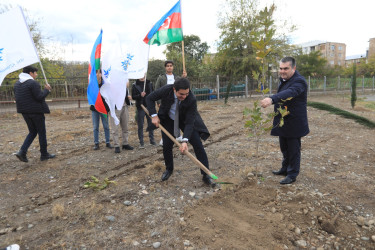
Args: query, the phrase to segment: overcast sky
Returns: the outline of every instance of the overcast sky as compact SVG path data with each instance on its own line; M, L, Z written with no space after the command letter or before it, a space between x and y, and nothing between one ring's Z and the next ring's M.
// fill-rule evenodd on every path
M120 40L123 45L135 40L142 40L151 28L177 1L173 0L108 0L104 1L90 0L48 0L0 0L1 5L10 3L14 6L18 4L28 10L27 15L35 19L40 19L39 26L45 36L50 37L51 41L63 47L61 58L65 60L75 60L88 61L94 41L103 27L103 52L108 45ZM312 1L300 0L261 0L261 5L275 3L278 8L276 14L278 23L282 20L288 20L290 24L296 25L298 30L289 35L293 43L303 43L315 40L345 43L347 47L346 56L366 53L369 38L375 37L374 19L373 14L375 7L375 0L344 1L340 0L316 0ZM216 42L219 38L219 31L217 27L217 16L224 0L182 0L182 13L183 31L185 35L193 34L198 36L211 47L210 51L215 52ZM162 52L166 47L153 45L150 50L150 58L164 59Z

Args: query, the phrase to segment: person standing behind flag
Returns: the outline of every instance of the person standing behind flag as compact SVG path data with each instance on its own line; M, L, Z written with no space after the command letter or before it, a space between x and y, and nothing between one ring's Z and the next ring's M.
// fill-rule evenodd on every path
M130 101L128 97L128 87L126 91L125 100L123 106L119 111L116 106L115 110L116 116L119 117L119 121L120 121L119 125L116 125L115 122L114 118L111 116L110 120L112 133L114 144L115 149L115 153L120 153L119 134L119 128L121 125L122 137L122 149L129 150L133 150L134 148L128 144L128 127L129 115L128 106L130 105ZM127 86L129 83L128 81Z
M136 101L137 113L138 136L140 144L140 148L144 148L143 131L145 112L142 108L141 105L142 103L145 107L146 105L146 98L153 90L152 83L148 80L146 80L146 87L144 87L145 76L135 81L132 87L132 98ZM148 127L147 132L148 130L150 142L151 145L156 145L154 138L154 136L153 129L150 129L152 125L151 118L148 116L146 116Z
M104 128L106 145L107 148L112 148L111 144L110 143L110 132L108 122L108 115L101 113L96 110L94 105L90 105L90 109L92 112L93 129L94 139L94 150L98 150L100 148L99 145L99 122L101 117L103 128ZM99 84L99 89L102 85L102 74L100 69L96 69L96 74L97 80ZM104 106L108 113L109 109L109 108L107 104L104 99L105 98L102 98Z
M28 66L23 68L23 72L19 76L19 80L15 83L14 88L17 109L17 113L21 113L28 127L29 133L25 139L21 149L16 154L18 159L24 162L28 162L27 155L28 149L37 135L39 135L39 142L41 155L40 160L42 161L50 159L56 156L47 152L47 144L45 120L44 113L50 113L49 107L45 101L46 96L50 93L51 87L48 83L45 85L45 89L41 91L40 85L36 80L38 69L32 66Z

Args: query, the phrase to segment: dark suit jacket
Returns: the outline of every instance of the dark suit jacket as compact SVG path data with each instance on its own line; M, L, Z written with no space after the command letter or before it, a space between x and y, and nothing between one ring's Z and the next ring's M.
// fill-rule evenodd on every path
M140 81L138 78L134 84L133 83L132 90L132 99L136 101L136 105L137 109L142 109L141 106L142 103L145 106L147 106L146 102L146 98L153 90L152 83L148 80L146 80L146 85L145 90L146 94L145 97L142 97L141 94L143 92L144 86L144 81Z
M274 111L276 112L280 102L283 102L280 100L285 100L290 97L294 98L281 104L283 107L287 106L287 108L290 112L290 114L284 117L284 124L281 128L278 125L280 121L280 115L278 115L274 118L273 125L274 127L271 131L271 135L277 136L298 138L306 135L309 133L309 129L307 115L307 84L303 76L301 76L296 70L294 74L289 80L283 81L280 77L280 83L278 89L277 94L270 97L275 105L274 106Z
M14 90L16 102L17 110L18 113L51 113L47 104L46 105L45 99L49 92L47 89L41 90L40 84L34 80L30 79L22 83L19 81L16 82L14 86Z
M189 139L194 129L199 132L201 139L206 140L210 135L210 134L199 113L197 109L197 102L194 95L190 90L189 94L184 101L181 101L180 105L179 116L179 124L182 131L184 132L183 137ZM166 85L148 95L146 99L147 107L150 115L156 114L155 101L161 100L161 104L158 112L158 116L161 121L168 118L169 111L171 107L174 102L174 94L173 85Z

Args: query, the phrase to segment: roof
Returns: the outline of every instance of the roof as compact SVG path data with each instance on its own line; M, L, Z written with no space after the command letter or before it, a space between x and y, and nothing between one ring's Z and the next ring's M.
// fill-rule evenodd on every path
M356 54L358 55L354 55L348 56L344 59L346 60L352 60L357 59L366 58L366 54Z

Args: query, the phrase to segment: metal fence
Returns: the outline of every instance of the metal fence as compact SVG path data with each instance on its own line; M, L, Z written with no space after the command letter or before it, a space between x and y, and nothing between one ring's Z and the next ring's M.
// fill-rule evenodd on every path
M237 97L241 96L246 97L257 94L258 85L258 81L245 76L241 78L232 78L228 77L214 76L215 77L195 78L190 78L192 91L196 96L198 100L206 100L221 99L227 97ZM48 95L47 100L51 109L67 109L86 108L89 106L87 102L87 77L73 77L75 78L57 79L49 79L48 81L52 88L52 92ZM307 77L308 88L309 93L314 92L324 93L335 92L351 91L352 78L342 78L344 77L328 78L324 77L320 78L315 78ZM14 97L13 84L19 79L9 79L0 88L0 113L16 113ZM375 77L369 78L359 77L357 80L357 92L374 91ZM270 93L276 93L278 85L278 78L270 77L263 87L270 89ZM44 85L44 79L38 79L42 86Z

